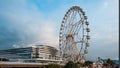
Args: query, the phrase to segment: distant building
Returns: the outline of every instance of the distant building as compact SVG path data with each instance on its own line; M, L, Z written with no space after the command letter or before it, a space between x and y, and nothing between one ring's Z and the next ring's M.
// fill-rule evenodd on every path
M23 48L17 48L4 50L0 50L0 56L1 60L0 61L2 61L2 58L6 59L10 61L15 61L30 62L61 62L62 60L60 57L60 51L55 48L55 47L43 45L38 45L40 46L35 46Z

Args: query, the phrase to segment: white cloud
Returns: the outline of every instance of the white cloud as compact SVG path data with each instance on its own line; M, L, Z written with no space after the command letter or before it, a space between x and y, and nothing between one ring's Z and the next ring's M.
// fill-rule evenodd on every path
M45 44L50 45L57 47L55 46L58 45L58 39L55 34L55 28L52 23L54 23L54 21L51 21L48 19L45 20L44 18L43 20L41 16L32 16L32 18L30 17L31 13L30 15L27 16L27 14L24 20L24 18L21 18L19 17L21 16L17 17L21 19L17 19L19 20L15 22L19 22L19 21L22 23L18 24L18 27L22 27L21 26L23 27L19 29L22 30L20 29L24 30L21 32L24 32L27 37L28 34L28 37L32 37L32 40L34 40L34 43L33 41L28 43L33 44L35 45L36 43L47 45ZM25 40L27 39L22 38L24 39L22 40L26 42ZM26 44L26 46L28 45L30 44Z
M11 22L8 23L10 23L9 27L7 24L6 27L7 25L10 29L8 30L12 31L16 31L18 34L20 41L16 42L18 43L13 44L13 47L24 47L38 44L49 45L56 47L58 44L58 37L56 35L56 30L55 32L56 28L55 30L56 25L54 20L51 20L51 18L45 18L43 14L39 12L41 11L39 9L38 11L38 6L34 5L35 4L30 5L28 4L24 1L25 2L21 1L20 2L19 4L18 2L12 3L14 4L10 6L10 9L7 9L8 7L5 9L8 11L2 12L1 13L2 15L6 15L7 19L8 17ZM20 4L22 5L19 5ZM13 11L10 11L11 10Z

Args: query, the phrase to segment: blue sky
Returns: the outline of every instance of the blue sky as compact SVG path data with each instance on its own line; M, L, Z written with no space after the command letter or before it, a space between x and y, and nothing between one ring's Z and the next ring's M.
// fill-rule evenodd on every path
M102 57L100 58L106 59L104 58L118 59L118 15L118 0L0 0L0 49L6 49L16 47L24 47L33 45L38 44L43 44L50 45L56 47L58 47L59 31L61 23L62 20L67 10L71 7L76 5L81 7L85 12L88 17L88 21L90 22L90 27L91 31L90 34L91 38L90 42L91 46L88 48L89 52L87 56L87 59L97 59L97 57Z

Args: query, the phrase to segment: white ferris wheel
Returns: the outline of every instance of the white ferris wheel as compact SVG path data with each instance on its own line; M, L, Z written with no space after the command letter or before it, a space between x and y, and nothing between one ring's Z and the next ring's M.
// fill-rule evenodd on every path
M89 42L88 42L90 38L89 34L90 30L88 26L89 26L89 22L87 20L87 16L86 16L84 11L78 6L72 6L66 13L62 21L60 30L59 39L59 44L60 50L61 54L60 52L62 58L64 62L70 61L79 62L84 62L85 58L85 54L89 53L88 52L87 47L91 46L90 45Z

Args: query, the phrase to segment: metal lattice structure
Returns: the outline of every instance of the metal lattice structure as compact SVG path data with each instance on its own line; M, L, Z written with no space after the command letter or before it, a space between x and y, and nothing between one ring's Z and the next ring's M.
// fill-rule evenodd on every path
M89 53L88 52L87 47L89 47L89 43L88 41L90 38L89 34L90 30L88 27L89 23L87 20L87 16L86 16L84 11L78 6L74 6L70 8L66 13L62 21L60 30L59 39L59 45L61 53L61 57L62 57L64 62L70 61L79 62L84 62L85 58L85 54Z

